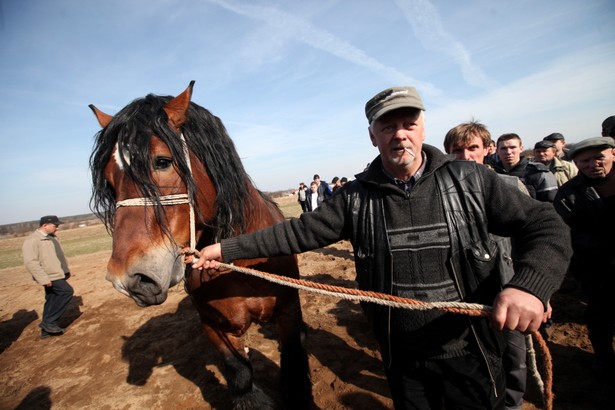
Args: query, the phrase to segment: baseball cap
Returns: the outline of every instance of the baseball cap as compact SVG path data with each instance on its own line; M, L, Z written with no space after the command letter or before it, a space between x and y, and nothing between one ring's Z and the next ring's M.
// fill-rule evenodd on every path
M57 216L53 215L48 215L40 218L40 224L41 226L45 224L52 224L59 225L65 223L61 221L60 221Z
M416 108L424 111L425 109L418 91L413 87L392 87L378 93L367 102L365 106L365 114L370 124L386 113L401 108Z
M601 148L605 149L608 148L615 148L615 140L610 137L594 137L579 142L573 145L571 149L569 150L568 155L571 159L579 153L588 149Z

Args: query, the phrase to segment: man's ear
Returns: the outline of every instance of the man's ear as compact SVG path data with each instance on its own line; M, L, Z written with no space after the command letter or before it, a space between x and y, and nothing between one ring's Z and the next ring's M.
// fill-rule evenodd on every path
M377 147L377 144L374 136L371 129L371 126L368 126L368 131L370 138L371 141L373 146L376 147Z

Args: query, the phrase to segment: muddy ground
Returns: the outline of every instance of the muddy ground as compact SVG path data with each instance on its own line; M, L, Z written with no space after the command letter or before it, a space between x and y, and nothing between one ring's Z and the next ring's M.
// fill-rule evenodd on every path
M75 296L61 323L68 331L63 336L40 340L38 327L43 305L43 290L33 282L23 267L0 270L0 409L228 409L229 401L218 358L207 340L201 336L198 317L182 287L175 287L163 305L140 309L129 299L116 292L103 278L109 251L69 259ZM319 409L388 409L392 408L376 345L357 303L302 292L301 296L305 321L310 328L306 346L309 353L315 403ZM593 378L590 371L592 353L582 318L584 303L576 288L554 296L555 320L548 342L554 361L555 409L613 409L615 386ZM322 283L353 287L354 268L348 243L344 242L299 256L302 277ZM251 326L247 339L258 385L275 397L279 359L272 326ZM540 396L534 386L527 394L524 409L540 408Z

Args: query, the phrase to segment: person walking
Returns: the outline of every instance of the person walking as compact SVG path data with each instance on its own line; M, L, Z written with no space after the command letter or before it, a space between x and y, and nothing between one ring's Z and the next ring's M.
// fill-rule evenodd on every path
M307 196L306 194L308 189L302 181L299 185L299 188L297 192L298 201L301 207L302 211L303 212L307 212L309 211L307 201Z
M443 402L447 408L480 408L503 409L505 384L501 358L504 342L500 331L506 329L531 332L540 328L550 295L558 288L570 256L569 231L551 204L540 202L510 188L492 171L473 162L452 160L436 148L425 143L425 110L421 99L415 87L394 87L376 94L365 106L370 142L380 152L366 170L321 204L318 210L253 233L222 240L197 252L201 258L192 265L195 269L219 268L219 261L298 253L319 248L347 238L352 243L359 288L427 302L445 301L472 302L493 305L492 317L469 317L431 310L407 310L366 303L362 305L378 341L395 409L440 408ZM490 233L514 238L519 242L516 273L503 289L494 267L497 247L489 237Z
M42 339L63 334L66 330L58 325L58 321L65 311L74 293L73 287L66 281L70 276L68 263L63 250L55 234L62 222L54 215L40 217L39 228L27 237L22 246L23 259L26 268L36 282L45 288L45 302L40 326Z

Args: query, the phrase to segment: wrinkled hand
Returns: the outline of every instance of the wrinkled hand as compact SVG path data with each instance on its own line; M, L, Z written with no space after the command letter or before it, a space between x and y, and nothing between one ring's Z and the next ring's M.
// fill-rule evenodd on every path
M545 316L543 303L535 296L527 292L514 288L505 288L496 297L493 304L493 311L491 317L491 324L495 329L500 331L504 329L515 330L526 333L531 333L538 330Z
M219 262L222 258L221 247L219 243L215 243L217 244L210 245L204 248L200 252L196 250L195 254L199 259L192 264L192 268L201 270L204 269L219 269L220 265Z

